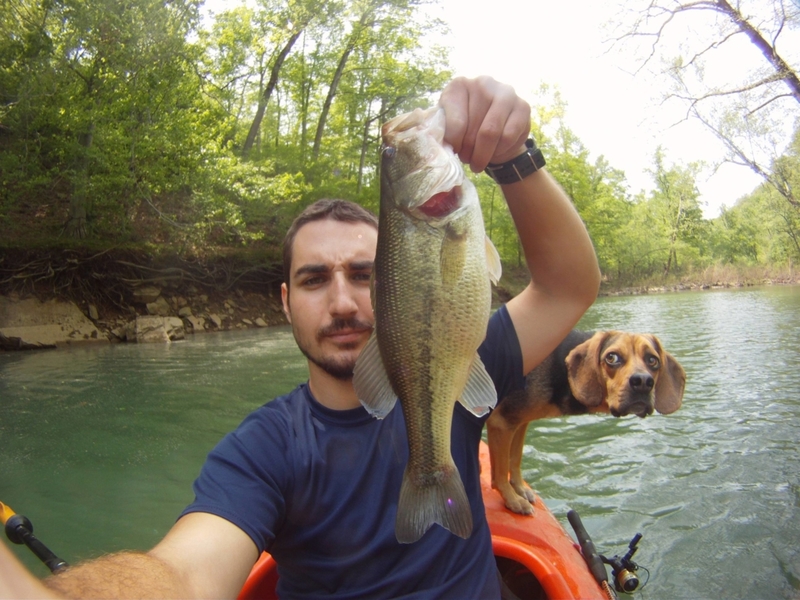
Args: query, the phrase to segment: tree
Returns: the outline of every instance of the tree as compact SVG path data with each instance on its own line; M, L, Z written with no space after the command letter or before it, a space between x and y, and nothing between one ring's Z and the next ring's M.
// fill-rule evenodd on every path
M800 207L800 200L770 173L770 165L782 155L794 126L794 120L800 117L800 78L798 74L800 55L789 50L799 44L800 4L790 0L651 0L644 8L635 7L632 21L625 19L626 31L615 38L629 50L627 41L639 47L633 54L645 57L639 68L650 67L657 56L661 56L665 65L663 69L674 84L666 98L684 103L687 118L697 118L718 138L725 148L727 161L748 167L776 188L790 204Z
M652 173L657 188L652 192L648 207L660 233L666 242L667 254L663 270L664 278L679 267L678 259L679 249L693 248L699 249L699 242L705 227L695 181L702 165L693 163L686 167L676 166L669 168L665 167L663 151L659 148L656 152L654 159L655 164Z
M259 58L259 72L260 82L257 108L242 149L242 154L246 156L253 147L262 122L267 104L276 88L281 71L286 59L297 41L311 22L326 10L326 3L315 0L297 0L288 2L285 6L265 5L259 15L262 28L262 35L269 40ZM266 55L271 49L274 56L271 60L266 60ZM270 74L269 79L264 86L264 79L268 68Z

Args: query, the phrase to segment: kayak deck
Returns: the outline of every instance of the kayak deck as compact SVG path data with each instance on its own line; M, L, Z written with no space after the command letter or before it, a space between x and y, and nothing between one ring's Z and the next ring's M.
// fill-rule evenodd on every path
M606 596L592 576L577 546L552 513L537 495L534 516L522 516L507 510L500 495L491 488L489 453L488 446L481 441L480 450L482 492L487 518L492 536L493 549L499 570L510 590L522 600L540 600L605 599ZM270 600L277 597L275 587L278 579L277 564L266 551L256 563L238 596L239 600Z

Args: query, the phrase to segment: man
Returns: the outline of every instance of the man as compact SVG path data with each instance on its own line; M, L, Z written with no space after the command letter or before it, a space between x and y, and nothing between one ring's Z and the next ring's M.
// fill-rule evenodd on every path
M126 553L107 556L73 568L41 584L0 545L0 598L17 597L181 597L214 598L235 597L262 549L270 551L279 563L281 593L288 598L499 598L499 586L479 490L477 449L483 422L457 405L453 416L452 452L470 497L475 527L466 541L435 525L414 544L399 544L394 537L394 514L407 451L402 411L394 410L383 420L372 419L360 405L352 386L352 369L371 332L373 319L368 282L376 250L377 226L373 216L349 203L327 200L308 209L288 232L284 250L283 307L301 349L308 359L309 381L286 396L273 400L249 416L235 432L227 436L210 455L195 485L196 498L160 544L146 554ZM599 283L597 261L583 224L565 194L544 169L502 187L531 271L532 283L493 316L480 354L502 397L510 390L523 385L524 375L549 354L595 299ZM530 108L511 88L485 76L475 79L456 78L445 88L440 101L446 112L446 140L474 172L524 155L530 126Z

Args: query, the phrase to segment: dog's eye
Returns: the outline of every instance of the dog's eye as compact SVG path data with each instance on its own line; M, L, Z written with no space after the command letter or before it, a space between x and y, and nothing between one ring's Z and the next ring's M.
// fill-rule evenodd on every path
M660 362L659 358L654 355L648 355L646 358L646 362L648 366L649 367L653 369L658 369L660 366Z
M606 354L604 359L606 363L610 366L618 366L622 363L621 358L617 353L611 352Z

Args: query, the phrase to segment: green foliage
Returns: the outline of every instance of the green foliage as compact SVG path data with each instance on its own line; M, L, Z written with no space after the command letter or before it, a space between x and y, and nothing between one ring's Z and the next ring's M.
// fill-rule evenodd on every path
M345 197L378 211L380 125L399 113L431 104L450 77L447 52L435 43L444 31L443 23L427 21L416 0L262 0L226 10L206 21L200 19L201 0L58 0L0 0L0 225L3 245L80 244L96 247L137 244L195 254L233 248L276 259L278 244L293 216L320 197ZM567 106L556 90L543 87L533 122L534 134L547 157L548 168L572 198L592 237L605 279L616 286L681 274L717 263L733 265L790 264L800 261L800 209L792 201L800 187L800 141L796 135L793 146L771 165L771 183L712 221L703 219L695 182L701 165L670 165L660 150L653 159L653 190L634 198L628 193L625 174L588 150L566 123ZM524 260L509 211L498 187L484 176L471 176L479 190L487 231L506 266L519 266Z

